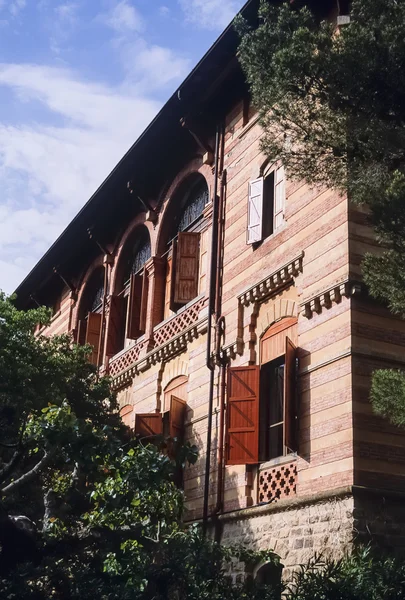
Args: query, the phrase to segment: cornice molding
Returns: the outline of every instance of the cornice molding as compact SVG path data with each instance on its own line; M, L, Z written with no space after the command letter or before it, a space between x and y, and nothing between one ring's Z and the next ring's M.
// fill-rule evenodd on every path
M288 283L293 281L295 277L302 273L303 265L304 251L298 256L284 265L268 276L238 295L238 303L244 307L263 301L284 287Z
M346 279L336 284L326 290L300 303L300 311L303 316L309 319L313 317L314 313L321 314L324 309L329 309L334 305L339 304L343 298L348 298L360 294L364 291L364 286L360 282Z

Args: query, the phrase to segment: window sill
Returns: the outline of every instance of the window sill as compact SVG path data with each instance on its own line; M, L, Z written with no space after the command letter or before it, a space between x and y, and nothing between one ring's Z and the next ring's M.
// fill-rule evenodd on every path
M271 468L273 468L276 466L281 466L297 459L297 455L296 453L292 453L285 456L278 457L265 462L259 463L259 467L258 465L259 470L263 470Z
M260 115L257 115L251 119L243 128L241 132L238 135L238 139L242 139L258 122L260 118Z

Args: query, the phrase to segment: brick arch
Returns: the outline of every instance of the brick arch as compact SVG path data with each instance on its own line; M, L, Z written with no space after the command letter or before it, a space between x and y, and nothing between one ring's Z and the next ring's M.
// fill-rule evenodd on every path
M137 215L124 232L116 246L114 264L111 275L110 289L111 293L116 293L117 280L119 279L119 273L121 264L121 260L127 248L127 244L138 227L145 227L148 231L151 244L151 256L155 256L156 234L153 225L150 221L145 221L146 213L142 213Z
M256 327L257 335L260 338L264 336L269 328L275 323L286 317L294 318L298 318L298 302L292 299L282 299L277 300L266 307L265 311L260 310L257 319L257 323Z
M189 371L189 367L188 362L184 361L181 357L177 357L173 359L173 360L166 364L163 375L161 384L162 390L165 390L171 381L178 377L183 376L188 377Z
M167 236L169 235L170 223L170 217L173 207L170 200L175 197L181 186L188 177L194 174L200 174L205 178L210 196L213 185L213 176L211 167L208 165L203 165L201 157L199 157L190 162L187 166L178 173L164 194L160 201L159 220L159 224L157 228L156 251L157 256L163 254L166 250Z

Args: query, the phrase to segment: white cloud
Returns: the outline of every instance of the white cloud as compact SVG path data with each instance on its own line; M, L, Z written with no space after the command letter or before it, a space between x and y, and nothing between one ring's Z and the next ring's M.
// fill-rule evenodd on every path
M159 14L164 17L168 16L170 14L170 10L168 6L163 5L159 7Z
M138 32L142 30L143 26L143 19L134 6L126 0L122 0L112 8L112 10L99 16L99 19L119 34L124 34L128 32Z
M19 14L19 12L25 8L26 4L26 0L14 0L10 3L9 7L9 11L12 16L15 17Z
M78 8L78 4L72 2L68 2L58 6L54 9L57 16L60 20L66 24L73 25L76 20L76 12Z
M244 4L244 0L179 0L180 5L184 12L187 21L194 24L199 27L214 30L225 28L232 20Z
M69 71L54 68L29 65L0 65L0 84L12 89L25 102L35 99L50 111L61 116L66 122L59 127L52 127L42 124L0 125L0 183L2 190L0 209L0 253L3 262L0 266L0 287L11 293L16 284L56 238L78 210L95 190L152 118L160 106L155 101L92 83L84 83Z

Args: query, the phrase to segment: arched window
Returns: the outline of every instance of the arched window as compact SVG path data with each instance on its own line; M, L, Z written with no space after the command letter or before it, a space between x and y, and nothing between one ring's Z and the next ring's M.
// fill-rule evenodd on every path
M79 344L90 344L93 349L90 360L93 364L97 364L99 351L101 342L102 322L102 305L104 294L104 269L101 267L96 269L87 282L83 295L79 309L79 315L77 335L77 340Z
M167 266L165 296L164 318L168 318L170 314L194 299L202 291L202 281L205 282L206 256L205 240L202 239L201 231L203 224L203 215L205 207L209 200L209 192L207 182L203 176L197 173L185 180L172 200L176 209L174 214L167 256Z
M227 416L227 464L257 464L297 451L296 372L297 318L286 317L275 323L268 329L261 341L261 365L249 365L229 368Z
M128 242L121 258L121 263L118 267L118 272L116 289L117 293L111 297L108 325L108 332L107 353L109 357L113 356L125 347L126 341L137 339L145 332L146 322L146 314L148 295L148 278L145 265L151 256L151 245L149 233L146 227L142 227L136 229Z

